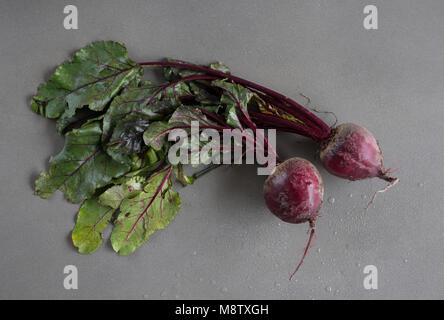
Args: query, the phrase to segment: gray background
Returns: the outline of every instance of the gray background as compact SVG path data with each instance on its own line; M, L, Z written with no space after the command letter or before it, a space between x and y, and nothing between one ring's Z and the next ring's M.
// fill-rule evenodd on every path
M0 138L0 298L138 298L142 299L209 298L309 299L444 298L443 216L444 52L444 1L335 1L255 0L193 1L189 0L135 1L2 1L0 5ZM93 40L123 40L135 61L154 60L169 56L200 63L221 60L230 66L234 73L278 90L303 102L300 92L311 97L314 107L336 113L340 122L352 121L365 126L379 139L387 166L396 168L401 181L397 187L380 196L367 214L362 209L374 191L384 186L382 181L375 180L350 183L327 174L321 167L312 142L289 135L280 135L278 146L283 157L304 156L316 164L325 178L326 196L314 245L295 281L289 282L287 277L297 263L307 239L307 225L282 224L266 210L262 196L263 176L257 176L255 167L250 165L221 169L204 177L195 185L180 191L184 205L175 220L164 230L153 235L146 244L129 257L121 257L113 252L108 242L93 255L81 256L69 241L78 205L69 204L59 191L47 201L33 196L32 183L38 172L47 169L49 156L60 151L64 139L56 133L54 123L31 112L28 106L29 99L39 84L48 78L55 68L75 51ZM379 30L369 32L362 27L365 4L377 4L379 11ZM79 30L66 31L63 27L63 6L74 3L79 9ZM363 289L363 266L375 264L379 271L379 290L370 291ZM69 264L77 265L79 272L79 290L63 289L63 267ZM326 115L320 115L331 124L333 120Z

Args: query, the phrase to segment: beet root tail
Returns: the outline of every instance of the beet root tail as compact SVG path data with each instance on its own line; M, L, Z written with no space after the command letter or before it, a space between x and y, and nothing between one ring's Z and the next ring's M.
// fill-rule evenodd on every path
M302 257L301 260L298 265L294 271L290 276L289 281L291 281L293 277L297 272L302 265L307 254L311 246L311 244L315 234L315 225L313 221L310 221L310 233L308 241Z
M383 193L385 192L394 186L399 182L399 178L389 176L388 174L391 170L392 169L387 169L389 170L381 171L381 174L378 176L379 178L388 182L388 185L384 188L375 192L372 197L369 203L366 205L365 210L366 212L370 206L374 203L374 201L379 193Z

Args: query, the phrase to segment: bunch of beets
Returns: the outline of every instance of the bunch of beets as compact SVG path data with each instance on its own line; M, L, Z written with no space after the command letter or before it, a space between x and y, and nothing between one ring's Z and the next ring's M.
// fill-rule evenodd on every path
M173 189L173 177L185 186L193 183L197 177L219 166L212 164L190 177L185 173L181 162L171 163L167 156L174 142L166 138L177 127L190 134L195 123L199 123L199 130L213 129L221 132L226 129L273 129L297 134L311 139L319 146L321 163L329 173L351 181L378 177L388 182L386 189L398 182L383 166L383 156L376 140L368 130L356 124L347 123L331 128L318 117L295 101L275 91L233 75L225 65L218 63L203 66L168 58L164 61L136 63L129 58L125 47L122 43L111 41L97 41L77 51L71 59L58 66L49 80L41 85L31 101L32 110L44 117L56 120L57 131L65 136L65 145L62 151L50 159L49 173L42 173L35 181L35 194L46 199L56 190L61 190L69 201L76 203L82 202L72 236L73 243L81 253L92 253L103 243L102 231L110 224L114 225L110 240L114 250L122 255L130 254L148 239L149 235L169 224L178 212L181 202L178 194ZM317 169L309 161L297 157L282 161L265 136L260 142L245 134L239 141L250 149L261 148L267 153L275 153L277 165L264 183L264 196L267 207L274 215L288 223L309 223L310 235L304 254L293 275L302 264L314 236L316 223L323 200L324 189L322 179ZM163 79L160 84L141 79L146 68L161 70ZM199 148L205 148L205 143L200 143Z

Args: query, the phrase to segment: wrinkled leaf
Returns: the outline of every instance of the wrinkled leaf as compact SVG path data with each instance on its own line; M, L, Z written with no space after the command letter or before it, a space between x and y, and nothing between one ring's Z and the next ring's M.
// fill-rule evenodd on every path
M172 81L181 78L202 74L201 72L175 67L164 67L163 69L165 80ZM206 67L215 70L223 72L229 74L230 70L227 66L220 62L213 62L209 66L201 65L202 67ZM182 60L180 60L170 58L166 58L166 62L177 62L191 64L193 64Z
M165 67L163 68L163 72L164 78L168 81L173 81L182 78L195 75L200 74L199 72L182 68L170 67ZM170 58L168 58L164 59L168 62L186 62L184 61L178 60Z
M114 228L111 237L111 243L114 250L122 255L127 255L131 253L144 243L152 233L165 227L172 221L180 208L180 199L177 193L171 190L170 178L171 168L169 170L159 173L149 180L148 184L144 187L144 191L140 193L134 198L123 200L120 206L120 213L116 219Z
M131 165L133 162L133 155L138 154L141 152L143 145L143 133L149 125L149 120L142 116L135 114L130 114L120 121L114 128L109 142L107 143L105 148L107 153L115 160L122 164Z
M191 123L194 121L198 122L200 126L204 127L209 126L213 126L217 127L218 125L213 121L208 118L198 107L190 106L182 106L178 108L171 116L168 123L171 125L182 126L191 126Z
M118 208L123 200L128 198L132 198L141 192L146 182L145 178L136 176L125 180L126 181L121 184L113 186L108 189L100 195L98 199L99 203L105 206L108 206L114 209Z
M129 170L129 167L121 164L115 161L100 148L101 130L99 121L85 123L80 129L74 129L66 135L65 145L62 151L58 154L50 159L50 165L49 174L42 173L35 183L35 194L43 198L48 198L54 191L58 189L65 193L66 198L72 202L79 202L93 195L95 190L106 185L112 178L121 176Z
M166 116L172 113L177 106L178 102L174 100L174 95L173 90L167 90L165 91L159 90L159 86L154 86L148 82L144 82L142 87L130 88L119 96L114 99L106 113L103 122L103 138L104 140L108 138L116 124L129 115L133 114L148 120L153 121L161 120ZM179 95L185 94L183 86L176 86L176 94Z
M220 94L219 90L214 90L214 88L203 84L201 82L203 81L190 81L188 84L191 92L193 95L194 100L199 104L203 106L213 105L217 105L219 103L220 99Z
M103 237L102 232L106 227L111 219L115 209L99 204L96 198L91 198L84 202L79 211L76 224L72 234L72 238L73 244L77 247L79 252L83 254L90 254L97 250L103 242Z
M237 112L237 107L233 104L226 107L225 114L227 124L235 128L243 128L243 127L238 117Z
M216 63L211 63L209 67L211 69L223 72L229 74L231 73L229 67L220 62L214 62Z
M59 66L49 80L40 86L36 95L32 98L31 105L32 110L48 118L60 118L64 121L74 116L77 109L87 106L94 111L101 111L121 89L130 83L139 81L144 70L129 58L125 47L122 43L111 41L97 41L77 51L71 59Z
M144 143L148 146L152 147L155 150L160 150L164 145L166 141L166 138L171 128L175 126L168 123L169 122L160 121L156 121L150 125L144 133L143 136Z
M212 84L225 90L221 98L221 103L229 108L234 106L236 109L236 113L238 116L242 115L244 117L249 118L248 111L248 104L253 96L252 92L246 88L238 84L232 83L225 80L213 80ZM227 121L229 120L228 117L236 123L235 119L230 115L230 111L227 115Z
M93 111L86 107L77 110L74 116L66 119L62 118L59 118L56 122L56 127L59 132L60 133L64 133L68 131L73 128L77 128L79 127L87 121L93 119L97 120L101 117L100 113Z

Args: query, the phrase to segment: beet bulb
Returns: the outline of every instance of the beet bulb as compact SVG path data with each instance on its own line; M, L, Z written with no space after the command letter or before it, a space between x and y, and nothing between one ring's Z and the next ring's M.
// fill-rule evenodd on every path
M333 129L331 135L321 146L320 158L325 169L333 175L353 181L377 177L386 181L389 183L387 187L375 193L366 208L367 209L373 201L377 194L385 191L397 183L400 179L389 176L390 170L383 169L383 156L379 146L373 135L366 129L358 125L351 123L344 123Z
M290 277L290 280L301 266L310 247L315 231L315 225L323 200L324 189L322 179L318 171L314 165L308 161L298 157L289 159L278 165L270 176L266 180L264 184L264 196L266 204L270 211L276 216L285 222L297 224L304 223L309 223L311 229L309 239L302 258L295 270Z
M321 160L326 170L332 174L351 181L377 177L391 182L394 178L387 176L387 171L383 169L383 156L379 146L375 138L367 129L352 123L346 123L340 125L333 129L330 137L323 145L320 154Z

